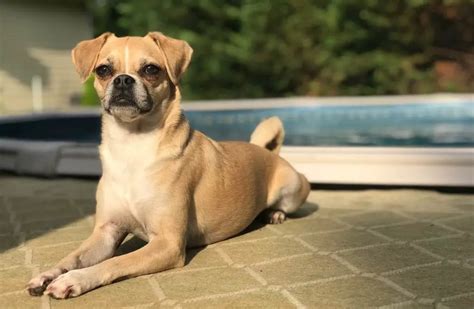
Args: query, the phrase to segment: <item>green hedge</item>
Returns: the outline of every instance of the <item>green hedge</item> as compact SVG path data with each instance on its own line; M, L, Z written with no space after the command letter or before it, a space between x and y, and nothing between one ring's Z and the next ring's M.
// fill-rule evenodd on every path
M437 54L436 50L455 49L463 54L472 52L473 25L470 17L474 16L473 2L469 0L293 0L286 1L274 0L251 1L185 0L180 1L119 0L101 2L102 6L90 5L95 15L96 32L112 31L120 35L142 35L152 30L159 30L171 36L187 40L194 49L193 61L183 83L186 98L212 99L217 98L267 97L318 95L361 95L422 93L438 91L463 91L472 90L472 81L469 76L447 85L440 83L434 71L435 62L449 57ZM447 59L457 63L458 59Z

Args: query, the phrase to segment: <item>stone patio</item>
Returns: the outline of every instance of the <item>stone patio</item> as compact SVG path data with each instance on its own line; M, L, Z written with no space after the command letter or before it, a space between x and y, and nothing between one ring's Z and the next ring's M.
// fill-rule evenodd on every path
M39 179L6 175L0 175L0 308L115 308L122 307L145 308L169 307L178 308L225 307L292 308L384 307L388 308L474 308L474 195L446 194L433 191L409 190L313 191L308 202L299 212L282 225L262 225L256 222L247 233L220 243L188 252L188 263L184 268L122 281L90 292L77 298L62 301L44 297L29 297L23 288L30 277L49 267L74 248L92 231L96 180L72 179ZM141 241L131 237L121 246L120 253L126 253L142 245Z

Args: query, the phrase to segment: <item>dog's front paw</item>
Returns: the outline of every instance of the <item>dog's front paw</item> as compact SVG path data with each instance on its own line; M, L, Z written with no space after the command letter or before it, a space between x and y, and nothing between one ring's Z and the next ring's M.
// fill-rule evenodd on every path
M57 299L64 299L70 297L75 297L80 295L94 288L95 287L92 283L86 272L83 270L72 270L58 277L49 284L46 289L45 294Z
M59 269L51 269L31 279L27 285L27 290L31 296L41 296L49 284L56 278L63 273L65 272Z

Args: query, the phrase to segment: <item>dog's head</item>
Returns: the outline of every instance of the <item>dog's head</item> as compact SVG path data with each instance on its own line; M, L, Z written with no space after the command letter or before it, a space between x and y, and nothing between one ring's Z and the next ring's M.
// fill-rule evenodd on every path
M151 113L156 107L169 99L190 62L192 54L192 49L185 41L174 39L157 32L152 32L143 37L117 37L111 33L105 33L94 39L80 42L72 51L73 62L83 82L93 73L95 74L94 86L100 98L105 111L123 122L132 122Z

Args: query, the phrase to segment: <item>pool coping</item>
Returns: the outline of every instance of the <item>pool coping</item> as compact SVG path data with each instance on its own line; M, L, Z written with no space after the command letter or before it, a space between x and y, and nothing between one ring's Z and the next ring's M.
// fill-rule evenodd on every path
M337 184L376 185L431 186L466 187L474 187L474 148L446 148L382 147L282 147L281 156L287 160L298 170L304 173L311 183Z
M249 109L272 108L305 107L330 105L335 106L368 105L382 105L405 104L423 104L444 103L448 104L457 103L470 103L474 104L474 94L460 94L438 93L437 94L417 95L364 96L358 97L341 96L333 97L301 97L279 98L240 99L212 100L213 101L199 100L182 103L183 109L195 111L204 110L236 110Z
M290 147L282 147L281 156L291 163L295 168L306 176L311 183L369 185L445 186L450 187L474 187L474 148L438 148L364 147ZM48 176L101 176L101 169L97 145L83 145L76 143L43 143L39 152L34 144L25 143L21 145L10 141L10 150L5 152L5 146L0 153L0 170L6 170L20 174ZM54 154L47 157L42 154Z

